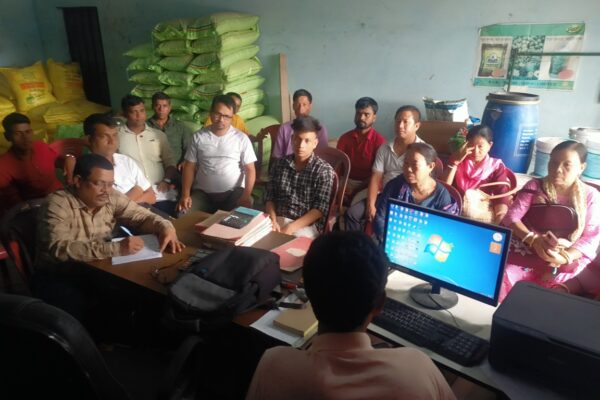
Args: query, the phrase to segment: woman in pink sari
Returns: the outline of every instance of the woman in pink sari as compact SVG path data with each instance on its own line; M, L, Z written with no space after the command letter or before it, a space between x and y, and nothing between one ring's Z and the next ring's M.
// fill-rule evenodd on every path
M584 145L578 142L569 140L561 143L552 150L548 167L548 175L542 179L533 179L526 183L522 190L518 192L505 217L502 224L511 228L513 233L500 296L502 301L515 283L522 280L530 281L545 287L562 286L567 281L579 275L596 256L596 252L600 243L600 192L581 181L580 177L586 165L587 151ZM549 204L547 203L564 205L572 207L577 215L577 228L565 238L558 238L547 232L537 232L526 227L521 221L533 204Z
M481 190L491 195L498 195L506 193L510 190L507 168L500 159L492 158L488 154L493 144L493 131L485 125L478 125L471 128L466 136L466 142L456 153L451 156L443 180L447 183L453 185L464 198L466 190L478 188L482 184L497 182L506 182L507 186L495 186ZM493 222L499 224L502 220L507 211L510 200L510 196L492 200L493 216Z

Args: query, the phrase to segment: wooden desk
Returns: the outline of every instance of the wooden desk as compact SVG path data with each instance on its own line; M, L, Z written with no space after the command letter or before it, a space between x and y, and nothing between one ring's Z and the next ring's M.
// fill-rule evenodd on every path
M177 231L178 237L186 246L183 252L176 254L163 253L163 258L140 261L118 265L112 265L111 259L107 259L88 263L92 267L129 281L163 295L167 292L167 284L177 278L179 272L178 267L195 253L202 244L200 237L194 230L194 225L211 215L200 211L189 213L177 219L172 221ZM252 247L270 250L293 239L293 236L275 232L271 232ZM153 277L153 273L157 268L161 268L160 274L165 283L160 283Z

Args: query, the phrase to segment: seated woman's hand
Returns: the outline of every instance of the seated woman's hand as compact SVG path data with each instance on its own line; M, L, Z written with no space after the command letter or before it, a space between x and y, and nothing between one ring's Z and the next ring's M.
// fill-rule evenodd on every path
M559 250L542 235L537 235L532 242L531 246L537 255L543 260L551 263L555 261L554 254Z

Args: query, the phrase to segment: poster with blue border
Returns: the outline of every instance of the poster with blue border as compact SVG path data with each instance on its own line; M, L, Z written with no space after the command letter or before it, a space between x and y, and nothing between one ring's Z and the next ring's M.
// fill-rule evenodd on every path
M559 24L497 24L480 28L477 60L473 82L474 86L482 86L503 87L508 84L509 62L512 51L527 52L562 52L569 53L582 51L585 28L585 23L563 23ZM547 89L573 90L579 64L579 57L566 55L541 56L529 55L515 57L514 61L511 86L524 86L532 88Z

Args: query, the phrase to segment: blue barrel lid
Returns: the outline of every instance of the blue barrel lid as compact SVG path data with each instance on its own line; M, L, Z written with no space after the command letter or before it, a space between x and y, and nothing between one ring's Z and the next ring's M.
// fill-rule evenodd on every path
M494 92L489 94L486 99L490 101L494 101L498 102L514 104L535 104L539 103L539 96L534 94L517 92Z

